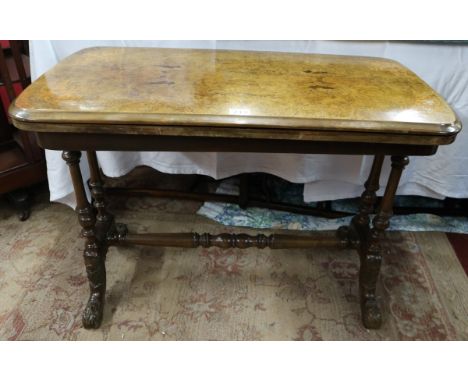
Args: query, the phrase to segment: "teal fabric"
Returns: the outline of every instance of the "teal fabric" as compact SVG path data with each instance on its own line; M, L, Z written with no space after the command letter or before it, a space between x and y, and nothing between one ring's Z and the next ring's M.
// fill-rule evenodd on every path
M332 219L301 215L286 212L257 208L249 208L244 210L234 204L206 202L199 210L198 214L205 216L224 225L231 226L248 227L262 229L317 230L333 230L342 225L349 224L351 217ZM442 217L430 214L395 215L391 221L390 230L411 231L434 231L464 233L468 233L468 217ZM302 199L302 185L293 184L277 179L268 179L268 189L272 192L275 199L280 201L298 204L303 204ZM438 200L420 197L403 197L397 197L396 204L402 206L414 205L435 207L440 206L442 202ZM356 212L358 208L358 199L349 199L332 202L332 208L339 211ZM237 185L231 180L222 183L217 192L236 194L238 189Z

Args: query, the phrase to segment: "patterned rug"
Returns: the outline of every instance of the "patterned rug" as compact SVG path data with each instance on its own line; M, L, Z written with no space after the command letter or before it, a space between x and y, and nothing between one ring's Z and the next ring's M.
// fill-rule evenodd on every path
M48 203L46 197L35 204L29 221L19 223L12 209L5 204L0 205L0 339L11 340L307 340L468 340L468 284L467 279L444 233L389 232L391 248L385 257L379 287L382 298L384 323L382 329L377 331L364 330L360 322L357 295L358 256L354 251L330 249L300 250L280 250L160 249L148 247L112 248L108 254L107 266L108 272L107 301L103 326L97 330L84 330L81 326L81 313L88 295L88 289L81 253L83 246L75 213L67 206ZM131 230L146 232L158 230L172 232L180 230L217 233L227 229L223 226L197 214L200 203L143 198L115 199L112 207L121 222L126 222ZM238 228L226 228L231 232L239 232Z

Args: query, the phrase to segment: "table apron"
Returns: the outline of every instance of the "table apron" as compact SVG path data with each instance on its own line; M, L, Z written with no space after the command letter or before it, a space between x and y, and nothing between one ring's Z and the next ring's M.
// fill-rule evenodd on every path
M232 152L320 154L361 155L374 155L378 154L395 155L428 156L436 153L438 146L434 145L391 144L385 143L313 141L309 140L258 139L250 138L233 138L185 136L159 136L137 135L60 133L37 132L37 136L40 146L45 149L56 150L67 150L82 151L86 150L101 151L167 151L190 152Z

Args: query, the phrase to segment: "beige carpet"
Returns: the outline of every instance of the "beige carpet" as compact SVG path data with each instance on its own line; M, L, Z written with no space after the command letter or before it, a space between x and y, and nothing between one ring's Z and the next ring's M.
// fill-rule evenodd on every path
M393 246L385 258L379 286L384 310L384 324L380 331L368 331L361 327L357 297L358 257L353 251L329 249L309 250L275 250L163 249L144 247L110 249L107 262L108 275L107 302L103 326L97 330L84 330L81 326L81 312L88 295L88 288L81 255L83 244L74 212L66 206L48 203L45 197L34 206L30 220L20 223L9 206L0 203L0 339L17 340L146 340L378 340L385 339L468 340L468 284L466 276L443 233L394 233L388 236ZM119 221L128 223L129 228L141 232L191 230L202 232L220 232L226 228L195 214L199 203L139 198L114 199L113 206Z

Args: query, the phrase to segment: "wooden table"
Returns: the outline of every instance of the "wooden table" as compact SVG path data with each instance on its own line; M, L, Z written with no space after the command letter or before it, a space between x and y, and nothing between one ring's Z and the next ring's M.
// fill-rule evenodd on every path
M81 51L67 58L37 80L21 94L9 111L17 128L36 133L41 146L46 149L63 150L63 158L68 164L76 196L78 217L86 243L84 257L90 288L90 297L83 314L83 323L86 328L98 328L102 320L106 283L105 256L109 247L132 244L181 247L298 248L332 245L355 248L360 255L359 289L363 324L368 328L380 328L382 318L375 290L382 259L381 239L392 215L392 204L401 174L411 155L433 155L439 146L453 142L461 126L452 110L442 98L413 73L395 61L377 58L259 52L130 48L93 48ZM95 150L132 150L210 152L231 152L368 154L376 155L361 200L360 210L348 227L341 227L335 237L311 233L305 237L280 234L250 236L245 234L171 233L139 234L127 232L126 225L117 223L107 209ZM386 155L391 156L392 168L383 198L371 223L369 215L373 213L383 160ZM89 184L94 202L94 209L88 202L79 165L81 150L86 151L91 174Z

